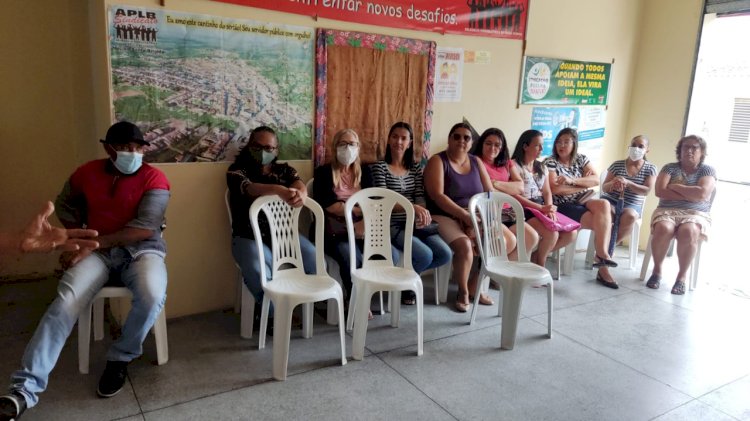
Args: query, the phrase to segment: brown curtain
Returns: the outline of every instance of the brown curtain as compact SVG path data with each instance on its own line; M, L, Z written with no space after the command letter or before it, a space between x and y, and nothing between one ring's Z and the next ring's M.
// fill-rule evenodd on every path
M331 155L330 145L334 135L340 130L350 128L358 133L361 145L360 156L363 163L371 163L383 158L389 129L394 122L403 121L409 123L414 131L414 158L418 161L422 154L427 96L429 55L407 54L397 51L329 45L327 53L327 113L325 126L326 156L325 162L329 162Z

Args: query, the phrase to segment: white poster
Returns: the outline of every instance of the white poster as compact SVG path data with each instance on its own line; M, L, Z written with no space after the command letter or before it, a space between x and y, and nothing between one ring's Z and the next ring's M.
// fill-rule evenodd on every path
M434 91L434 98L435 102L459 102L461 99L462 83L463 78L464 52L462 48L456 48L438 47L436 55L436 72Z

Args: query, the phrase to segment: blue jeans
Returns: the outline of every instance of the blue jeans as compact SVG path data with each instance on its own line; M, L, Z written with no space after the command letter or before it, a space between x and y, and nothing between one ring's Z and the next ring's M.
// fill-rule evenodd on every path
M257 303L262 303L263 297L263 293L262 284L260 280L260 267L258 259L258 253L255 239L250 239L236 236L232 238L232 253L235 260L239 266L246 285L255 298ZM316 262L315 247L306 236L299 235L301 255L304 269L306 274L312 274L316 273ZM268 245L263 244L267 282L271 280L272 267L272 252Z
M142 343L162 309L166 299L167 273L163 257L159 254L146 252L133 258L125 248L116 247L108 250L98 251L88 256L64 273L58 285L56 298L44 314L22 357L22 368L13 374L11 388L24 396L30 408L38 403L38 394L46 389L49 375L58 360L61 351L76 322L81 311L107 282L111 273L119 273L122 284L133 293L132 307L122 328L122 334L111 346L107 353L107 360L128 362L142 354Z
M434 234L422 239L412 236L412 264L415 271L419 274L428 269L439 267L447 263L451 260L453 254L450 248L438 234ZM401 251L403 252L405 231L392 229L392 243Z

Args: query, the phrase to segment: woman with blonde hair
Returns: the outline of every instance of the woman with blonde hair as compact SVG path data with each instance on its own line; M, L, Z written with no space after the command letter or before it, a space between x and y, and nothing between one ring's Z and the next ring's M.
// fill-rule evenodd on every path
M345 217L345 203L353 194L361 190L362 169L359 155L360 143L357 133L351 129L343 129L335 134L332 140L332 157L329 164L323 165L315 169L313 186L314 198L324 210L326 215L325 227L326 235L325 246L327 254L336 260L339 266L341 279L348 296L351 292L350 255L348 238ZM364 227L361 210L355 206L353 213L356 236L361 237ZM358 265L361 261L361 244L356 251ZM398 261L398 252L394 250L394 262Z

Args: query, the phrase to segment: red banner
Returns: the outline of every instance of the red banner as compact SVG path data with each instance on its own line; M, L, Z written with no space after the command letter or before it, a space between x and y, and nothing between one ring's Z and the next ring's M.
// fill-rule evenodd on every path
M466 35L516 39L524 39L529 0L346 0L213 0L216 1L303 15L367 24L417 30Z

